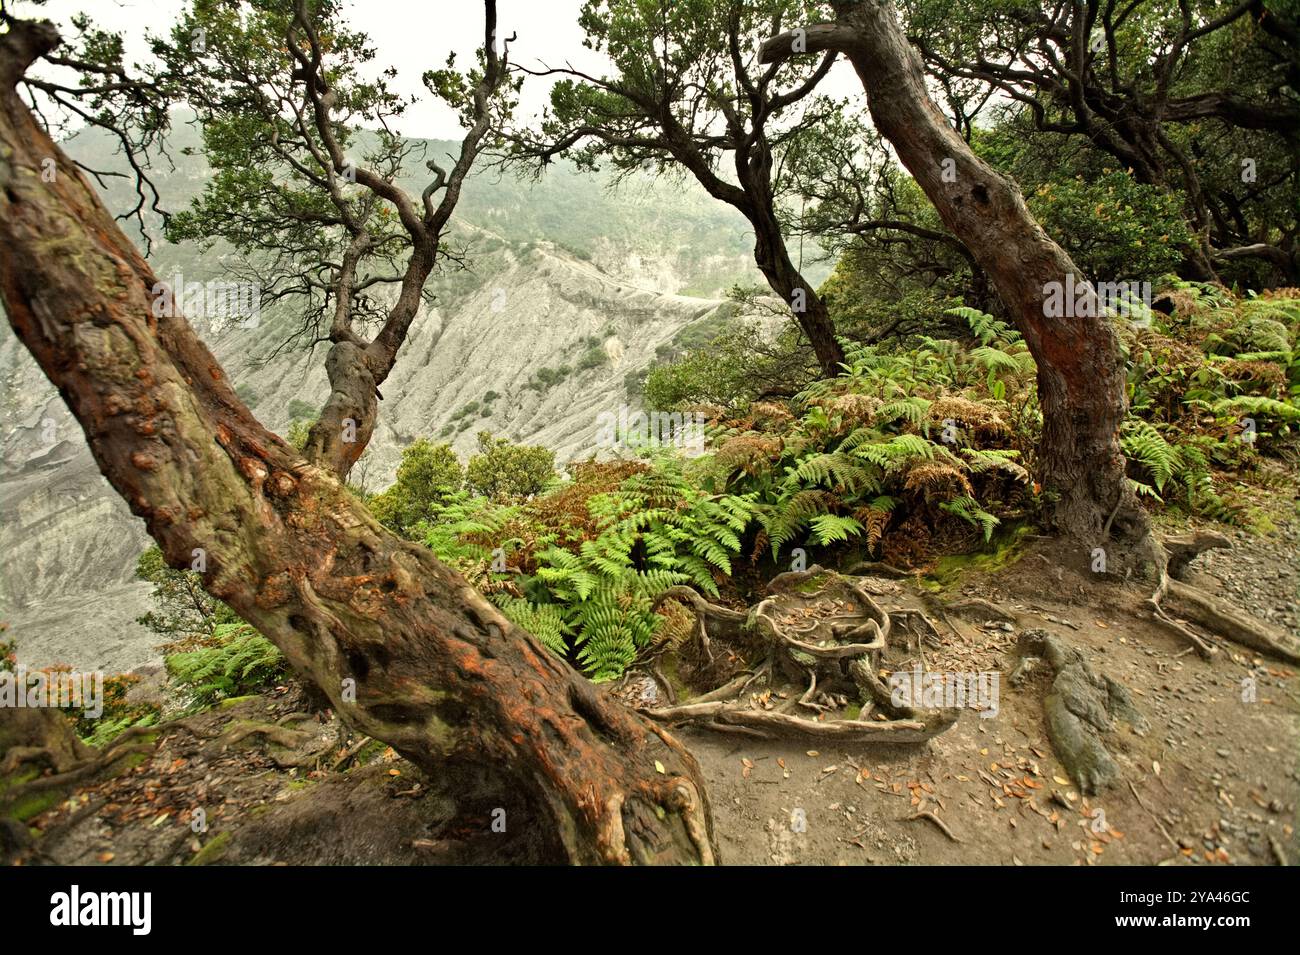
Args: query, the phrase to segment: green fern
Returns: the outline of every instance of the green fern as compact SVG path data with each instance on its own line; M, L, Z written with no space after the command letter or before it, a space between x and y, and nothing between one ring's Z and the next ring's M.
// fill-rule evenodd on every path
M966 494L940 504L940 509L959 518L982 528L985 541L990 540L994 530L1000 523L999 518L985 510L975 499Z
M810 520L813 542L819 545L825 545L837 542L847 541L850 536L857 536L864 531L863 525L854 518L828 514L824 514Z
M173 681L189 691L194 706L199 707L210 705L223 698L251 693L282 681L287 675L287 664L279 650L248 623L218 624L212 638L213 644L195 650L164 655L165 666Z
M1126 457L1142 466L1152 476L1154 485L1157 491L1163 490L1164 486L1182 466L1182 459L1177 448L1166 440L1154 426L1142 420L1129 418L1124 424L1121 437L1121 446Z

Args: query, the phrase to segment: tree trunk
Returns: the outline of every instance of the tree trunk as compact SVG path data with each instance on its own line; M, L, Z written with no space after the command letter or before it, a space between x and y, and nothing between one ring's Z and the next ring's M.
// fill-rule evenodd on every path
M770 286L790 308L812 347L823 375L829 379L840 374L846 357L835 335L835 329L825 302L808 283L790 258L775 215L765 216L755 215L749 219L755 230L755 262Z
M1040 450L1042 484L1058 497L1053 517L1060 532L1091 547L1103 542L1109 527L1129 542L1146 540L1147 520L1125 478L1125 462L1118 441L1118 430L1126 412L1125 369L1115 329L1101 311L1096 295L1067 255L1031 216L1016 185L981 161L947 122L927 93L921 61L904 37L891 0L837 0L837 21L804 29L802 52L843 51L852 63L866 91L873 122L934 205L946 226L970 251L989 276L1037 362L1039 398L1045 422ZM1051 288L1064 290L1070 283L1084 290L1062 317L1050 317L1046 305ZM763 60L772 62L791 55L796 34L785 34L764 43Z
M491 778L500 791L520 792L529 804L530 819L506 822L535 828L556 857L578 863L710 863L716 858L708 806L695 760L671 736L614 702L507 619L429 551L389 534L329 472L309 464L256 421L235 395L208 349L182 318L151 316L152 271L107 213L87 181L37 124L14 87L30 63L59 43L54 26L15 21L0 41L0 290L12 326L79 420L100 469L139 517L173 566L190 566L195 548L206 551L205 589L226 602L280 648L298 673L316 684L352 727L389 744L427 772ZM41 181L45 159L55 160L54 180Z
M310 427L304 454L313 464L331 470L344 481L370 441L378 418L378 397L376 377L367 360L365 347L349 339L332 344L326 356L325 367L331 390L318 418Z

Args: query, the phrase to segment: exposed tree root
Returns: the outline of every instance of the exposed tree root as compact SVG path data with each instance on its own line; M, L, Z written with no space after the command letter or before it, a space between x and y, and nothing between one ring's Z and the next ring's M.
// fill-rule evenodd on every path
M1210 659L1216 651L1214 647L1166 612L1164 602L1169 599L1186 619L1227 640L1292 664L1300 664L1300 649L1287 634L1263 621L1229 607L1220 599L1182 580L1193 560L1207 549L1231 549L1231 542L1223 535L1203 531L1187 536L1152 542L1157 567L1157 587L1148 601L1155 621L1190 641L1203 658Z
M923 820L931 822L936 827L950 840L955 843L960 843L962 840L957 837L946 824L933 812L928 810L924 810L903 818L903 821L912 821Z
M279 724L285 720L274 723L240 720L231 723L208 747L210 752L223 752L233 745L255 735L261 736L280 750L272 749L267 754L280 768L293 768L312 764L333 748L333 741L305 731L295 730Z
M893 566L887 563L876 561L865 561L854 565L841 572L849 576L870 576L896 580L907 579L917 576L916 574Z
M1219 652L1217 647L1213 646L1198 634L1183 623L1171 618L1158 603L1153 599L1147 602L1152 611L1152 618L1154 622L1189 642L1203 659L1210 660Z
M666 724L685 724L767 738L796 738L854 744L923 742L952 726L960 715L957 709L918 710L893 704L889 689L876 676L894 623L860 581L816 567L780 575L768 583L770 595L746 613L716 606L688 588L673 588L658 599L680 599L695 609L699 626L708 633L700 639L703 648L711 641L724 643L735 656L762 654L759 667L732 674L726 682L681 704L643 709L650 718ZM804 686L771 709L756 703L747 692L754 684L767 683L767 703L778 679ZM941 640L932 623L920 611L903 611L896 614L916 636L918 649L925 640ZM826 714L847 705L854 695L864 704L856 719L827 719ZM817 712L815 719L790 713L797 706ZM876 709L890 717L883 720L866 718Z
M878 721L844 720L817 721L775 712L749 709L721 701L702 704L685 704L670 708L643 711L651 718L672 724L689 723L693 725L708 727L714 724L740 726L756 730L768 738L799 738L846 743L911 743L924 742L949 728L956 720L959 711L950 710L935 711L936 715L927 721L905 720Z
M1014 614L1001 607L986 600L978 598L971 598L949 604L946 609L966 617L977 612L985 621L990 619L1013 623L1017 621Z
M1119 769L1102 740L1102 734L1111 730L1117 718L1143 732L1147 722L1136 709L1126 689L1108 676L1095 674L1082 653L1041 628L1022 631L1017 646L1019 660L1008 680L1013 686L1022 682L1033 658L1042 658L1055 674L1051 687L1044 701L1048 733L1054 749L1081 792L1092 795L1119 778Z
M1170 579L1167 586L1168 596L1189 619L1233 642L1292 664L1300 665L1300 652L1287 645L1287 636L1281 631L1260 620L1231 610L1213 596L1194 586Z
M64 729L52 731L57 735L51 745L41 746L14 747L5 752L5 764L9 765L17 749L19 759L12 760L13 766L5 774L23 763L45 759L57 772L4 788L1 801L11 805L31 794L74 785L105 770L124 757L134 754L146 754L154 751L156 743L131 744L132 739L160 732L157 726L137 726L127 729L104 750L97 750L78 741L78 752L91 754L73 762L49 760L49 754L66 749L66 744L57 741L66 733L76 739L62 713L56 710L42 710L61 723Z

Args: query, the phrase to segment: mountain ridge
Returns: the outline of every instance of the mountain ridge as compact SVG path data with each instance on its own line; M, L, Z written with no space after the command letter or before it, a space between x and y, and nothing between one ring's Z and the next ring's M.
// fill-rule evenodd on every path
M373 491L390 482L404 446L419 437L448 441L463 458L472 452L478 430L553 448L560 463L595 452L598 415L630 401L625 386L693 323L724 321L732 312L723 290L755 280L743 220L695 189L647 180L633 187L663 193L652 202L622 201L605 180L561 166L537 183L472 175L454 223L455 238L470 245L469 268L437 275L430 283L436 303L417 319L387 382L375 434L357 476ZM133 579L135 559L149 543L142 526L99 473L77 424L5 322L0 334L0 549L7 557L0 585L0 620L8 621L25 663L120 671L156 662L156 636L133 621L148 608L149 585ZM292 329L293 315L269 308L256 328L229 328L206 336L215 356L265 426L285 434L294 401L320 407L328 393L321 350L288 350L266 359ZM230 251L155 243L151 260L161 281L220 279ZM172 140L176 168L156 173L160 192L172 208L183 208L201 189L207 173L197 156L182 151L198 144L192 129L184 125ZM87 132L66 144L70 152L96 169L111 169L115 160L104 137ZM130 208L130 189L111 178L103 194L110 209Z

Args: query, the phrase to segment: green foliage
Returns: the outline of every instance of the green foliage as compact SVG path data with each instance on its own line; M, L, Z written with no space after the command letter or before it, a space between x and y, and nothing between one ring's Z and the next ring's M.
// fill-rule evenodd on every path
M1140 420L1130 419L1125 422L1121 439L1121 447L1130 462L1147 471L1151 476L1155 490L1160 492L1182 467L1183 463L1177 448L1168 442L1162 434L1151 424Z
M140 681L134 673L105 676L103 684L102 712L96 717L89 716L84 709L71 714L76 720L76 731L83 740L93 746L103 747L132 726L155 726L161 717L160 707L154 703L132 703L127 698L132 686Z
M575 550L552 546L537 554L536 579L544 585L550 602L561 606L564 630L580 664L595 680L615 677L650 645L660 619L649 610L654 597L672 585L689 584L715 596L719 593L714 576L731 574L731 559L740 549L740 537L752 514L752 501L746 497L705 495L685 478L678 463L665 457L651 470L628 478L617 490L594 496L586 502L598 528L594 538L582 541Z
M301 453L305 450L310 436L311 423L296 419L290 423L285 439L294 449Z
M708 452L687 462L662 451L647 461L603 465L596 482L577 464L573 481L538 488L533 496L502 494L491 500L475 482L431 506L417 533L439 557L459 567L514 621L597 679L613 679L661 636L653 599L671 585L687 585L720 600L735 591L740 562L780 556L797 546L820 549L816 559L832 563L856 548L913 566L987 545L1003 525L1034 518L1040 502L1029 472L1039 429L1034 366L1019 334L1006 321L972 307L946 308L944 318L961 327L961 338L916 337L899 344L850 344L841 376L812 382L787 403L744 400L716 413ZM1134 482L1152 506L1180 506L1215 520L1238 520L1241 512L1216 474L1228 468L1241 474L1296 418L1284 364L1248 353L1207 361L1205 353L1246 315L1286 315L1288 355L1300 313L1289 298L1273 296L1256 304L1221 290L1174 284L1171 292L1183 303L1170 317L1156 312L1152 328L1123 328L1137 401L1121 436ZM1245 443L1232 422L1244 415L1260 422L1259 443Z
M369 505L373 514L381 523L400 534L414 538L416 525L431 518L436 507L461 488L464 481L464 472L454 451L448 444L435 444L422 437L404 449L393 485L373 498Z
M1174 280L1164 295L1173 307L1172 314L1154 313L1152 327L1128 332L1130 418L1124 425L1121 440L1136 489L1145 497L1221 521L1241 521L1245 509L1229 501L1232 484L1219 475L1257 469L1263 457L1293 455L1300 412L1295 346L1300 319L1300 299L1286 293L1240 298L1220 287Z
M1030 210L1047 231L1064 247L1085 274L1106 281L1155 278L1178 267L1191 240L1178 195L1164 188L1137 182L1130 172L1106 168L1099 176L1058 177L1039 186L1029 198Z
M544 367L535 372L524 387L530 390L544 392L566 380L572 372L572 368L566 364L555 368Z
M320 409L311 403L294 397L288 404L288 413L291 420L314 421L319 415Z
M241 622L219 625L205 644L196 649L164 654L166 669L174 682L186 689L195 708L212 705L221 699L253 693L281 682L288 676L287 664L279 650L249 624Z
M440 497L430 505L425 515L412 530L435 554L439 559L456 566L465 573L481 572L493 560L493 552L499 547L503 552L517 542L509 538L507 527L518 514L518 508L502 505L461 490Z
M136 578L153 584L151 596L157 607L138 618L137 622L154 632L172 638L197 634L211 635L217 626L239 619L232 610L204 590L201 575L193 570L175 570L167 564L158 546L152 545L138 557L135 573Z
M669 347L660 350L657 361L645 376L640 388L650 409L670 411L704 404L729 409L740 409L773 388L788 388L791 382L806 382L815 375L807 347L802 346L793 332L787 331L774 338L765 335L757 322L741 322L722 327L711 321L703 324L714 336L701 342L690 325Z
M522 498L539 493L555 476L553 451L537 446L516 445L503 438L494 438L491 433L485 431L478 434L478 453L470 458L465 474L465 484L470 491L493 499Z
M986 541L1000 520L993 510L1014 513L1029 481L1027 472L1016 461L1021 449L1005 446L1011 430L1003 418L1010 395L1027 407L1034 368L1023 342L1007 324L975 309L957 308L949 314L968 323L980 346L963 350L956 342L921 337L918 348L893 350L874 345L850 346L846 371L836 379L814 382L792 402L800 414L764 431L738 427L725 429L717 440L717 450L705 466L716 486L754 495L763 536L774 557L797 544L825 547L861 538L869 548L877 547L890 524L921 515L935 529L948 517L978 528Z
M681 461L662 455L648 467L640 465L611 489L582 496L580 514L563 511L577 486L563 485L525 504L506 505L463 493L442 502L423 529L425 542L440 559L453 563L481 585L509 618L534 633L550 650L573 658L595 680L615 678L653 641L660 619L650 610L654 597L670 586L688 584L717 596L717 579L732 573L732 561L741 549L741 536L754 513L750 498L705 493L685 475Z
M609 359L608 353L602 345L596 344L587 348L577 362L576 368L579 372L600 367L608 363Z

